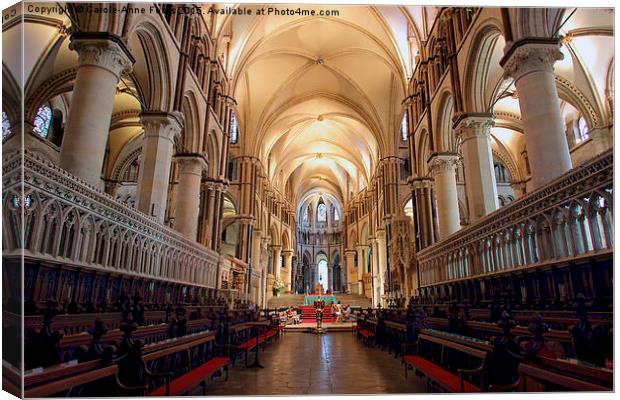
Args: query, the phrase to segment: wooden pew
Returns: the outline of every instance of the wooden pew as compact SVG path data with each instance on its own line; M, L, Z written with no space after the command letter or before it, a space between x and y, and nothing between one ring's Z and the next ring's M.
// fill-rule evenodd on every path
M24 398L43 397L48 397L63 392L67 392L70 394L75 387L81 386L107 377L116 376L119 366L113 365L107 367L95 369L62 379L53 381L49 383L25 390Z
M16 367L9 363L5 360L2 360L2 389L11 394L19 398L23 397L22 396L22 385L21 383L22 379L21 372Z
M73 335L65 336L60 339L61 355L61 360L67 361L74 358L75 350L81 346L88 346L92 340L92 336L88 331ZM169 324L163 323L162 324L138 327L138 329L133 333L133 337L141 339L147 344L161 341L168 338ZM199 320L187 321L187 332L190 333L200 332L209 327L212 319L201 319ZM111 329L101 339L103 343L110 343L114 341L118 342L122 339L123 333L118 329Z
M272 338L277 337L283 330L281 325L272 325L266 329L263 333L259 334L257 339L256 334L251 335L252 329L260 329L256 324L246 323L248 324L242 324L236 329L237 333L242 331L246 333L240 340L238 335L235 340L228 347L233 353L231 356L233 366L239 353L243 353L246 367L248 366L249 353L257 347L265 344L272 340Z
M612 391L608 387L582 380L537 365L523 363L519 365L519 379L516 384L505 388L501 388L502 391L514 390L522 392L572 391Z
M146 363L183 352L187 352L187 372L183 373L171 380L169 374L165 379L165 383L149 391L146 395L153 396L179 396L185 394L199 386L203 386L203 395L206 395L207 384L207 380L212 379L213 375L219 371L225 372L225 379L228 380L228 368L230 364L230 357L214 357L198 366L192 369L191 360L191 349L215 340L215 335L211 334L198 339L169 348L150 353L144 356L145 369L151 371L146 367Z
M357 337L361 339L365 343L369 345L374 344L376 336L376 332L377 324L378 323L377 319L367 317L358 319L356 326L357 328Z
M427 391L430 391L431 381L449 392L479 392L485 389L484 370L488 355L486 351L473 348L448 340L422 333L418 338L416 355L403 355L403 360L405 368L405 377L407 377L407 372L410 367L425 376ZM456 364L461 357L456 358L454 353L459 353L469 360L468 364L472 364L471 359L477 360L478 365L474 368L469 365ZM476 374L480 374L478 386L464 379L465 374L471 377ZM440 348L438 356L435 350L436 346ZM424 350L423 343L430 345ZM451 354L447 354L449 349Z
M35 388L46 384L76 376L101 368L101 360L93 360L76 364L61 364L50 367L38 372L32 373L24 376L24 386L26 390ZM171 339L145 345L143 351L145 355L158 352L163 350L193 342L205 338L213 338L213 332L201 332L184 336L180 338ZM50 386L47 390L53 390L54 386Z
M485 340L487 340L494 336L498 336L502 334L502 330L497 325L488 322L472 321L466 321L466 325L469 332L469 336L476 337ZM572 348L572 338L570 332L563 330L557 330L551 329L544 334L545 340L559 342L562 346L566 355L571 356L573 351ZM448 326L448 320L444 318L428 317L427 321L433 329L440 330L446 330ZM517 326L511 330L513 335L528 338L534 337L526 326Z
M118 365L102 366L100 360L95 360L87 362L68 366L60 365L48 368L42 372L24 376L24 381L26 397L46 397L66 392L70 395L75 388L75 395L79 395L81 389L86 385L106 378L110 379L111 389L113 391L119 388L126 388L118 378ZM145 363L155 361L164 357L182 352L188 353L192 349L215 340L215 335L211 332L203 332L174 339L153 343L144 347L143 352L143 359ZM201 373L206 373L208 369L204 368ZM191 357L187 357L188 363L191 361ZM190 369L190 363L186 367ZM146 385L144 391L148 390Z
M545 369L560 373L560 374L570 376L579 380L591 383L605 387L609 390L613 390L613 371L608 369L595 367L595 366L582 363L575 360L561 359L553 359L545 357L537 357L536 362L537 365Z

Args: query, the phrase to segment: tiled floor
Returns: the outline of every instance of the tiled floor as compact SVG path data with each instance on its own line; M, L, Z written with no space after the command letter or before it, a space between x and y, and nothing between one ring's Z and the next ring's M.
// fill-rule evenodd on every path
M260 352L259 358L265 369L245 368L242 362L237 361L237 366L231 369L228 382L211 382L208 391L208 395L289 395L312 394L368 394L411 393L422 392L422 387L410 373L407 382L404 377L404 370L400 360L382 351L364 345L349 332L337 332L321 335L298 332L289 332L276 342L267 346L264 352ZM254 360L252 353L250 363Z

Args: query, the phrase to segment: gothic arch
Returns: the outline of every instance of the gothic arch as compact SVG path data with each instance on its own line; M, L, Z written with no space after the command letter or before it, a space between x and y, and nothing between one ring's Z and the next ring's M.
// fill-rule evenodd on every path
M437 119L435 133L436 138L435 143L435 147L438 151L451 152L456 151L456 139L454 136L452 127L453 107L453 98L449 91L446 90L445 92L441 93L439 98L441 99L437 115Z
M184 117L184 125L182 131L182 136L183 140L181 144L181 147L184 153L198 153L201 148L202 129L198 109L196 96L192 90L185 93L183 98L181 110Z
M475 31L474 36L473 44L467 58L462 88L465 112L487 112L496 96L497 84L502 81L503 71L499 64L499 61L503 55L501 44L504 41L502 33L501 23L494 18L490 18ZM490 92L492 87L493 93Z
M167 49L165 42L161 35L161 27L156 26L154 22L147 19L140 19L140 21L127 36L129 44L136 60L130 75L137 89L144 108L150 111L168 111L171 106L173 91L173 86Z

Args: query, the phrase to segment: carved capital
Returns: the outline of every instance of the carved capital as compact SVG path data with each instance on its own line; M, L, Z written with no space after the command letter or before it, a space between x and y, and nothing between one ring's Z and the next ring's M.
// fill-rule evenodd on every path
M140 114L140 119L145 131L145 137L163 137L171 141L173 141L180 133L183 127L184 122L182 113L176 111L171 113L165 112L159 112L147 111Z
M445 173L454 173L456 168L460 165L461 160L459 155L455 153L434 153L429 160L429 166L434 176L435 175Z
M411 180L412 189L416 190L427 189L431 188L432 186L432 180L428 178L415 178Z
M483 138L490 139L490 128L494 126L494 115L465 115L457 121L454 129L457 137L460 137L462 142L466 142L468 140L476 138Z
M504 77L514 77L515 81L528 74L534 72L548 72L553 73L553 66L555 61L562 60L564 56L560 50L560 43L555 39L526 38L514 43L511 48L507 51L500 63L504 70Z
M78 52L78 58L79 66L92 66L102 68L112 73L119 79L122 74L131 72L134 60L126 48L119 39L111 35L105 34L81 34L72 36L69 48Z
M203 170L207 169L207 164L205 160L202 156L197 156L181 155L174 158L177 163L180 167L180 173L185 173L197 175L201 175Z

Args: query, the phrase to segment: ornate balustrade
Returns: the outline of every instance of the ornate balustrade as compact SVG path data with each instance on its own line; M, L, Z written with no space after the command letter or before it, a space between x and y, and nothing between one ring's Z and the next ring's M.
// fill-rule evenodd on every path
M214 251L186 238L177 232L79 179L26 149L23 159L17 152L3 161L3 199L4 225L3 255L7 256L21 254L22 250L26 257L53 261L110 272L116 272L126 275L158 279L207 288L215 288L219 255Z
M419 270L421 287L429 286L514 269L534 266L557 261L613 251L613 151L610 150L594 158L547 185L488 215L474 224L455 233L444 240L426 248L418 253Z

